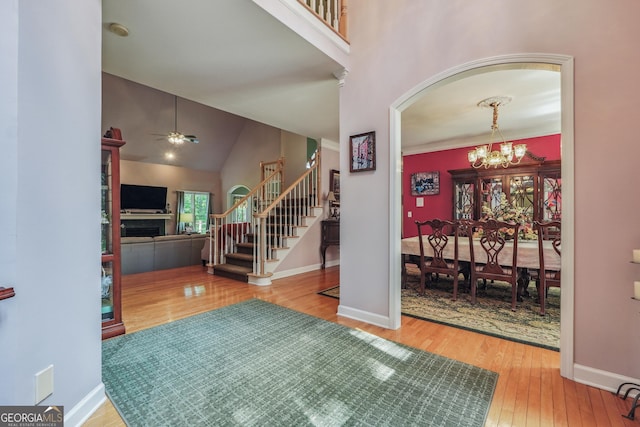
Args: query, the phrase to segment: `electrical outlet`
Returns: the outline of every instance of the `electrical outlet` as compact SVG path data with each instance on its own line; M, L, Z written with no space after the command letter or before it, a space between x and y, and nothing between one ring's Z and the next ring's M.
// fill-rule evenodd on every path
M412 211L408 211L407 214L408 218L412 218Z
M53 393L53 365L50 366L35 374L35 403L36 405L43 401L46 398Z

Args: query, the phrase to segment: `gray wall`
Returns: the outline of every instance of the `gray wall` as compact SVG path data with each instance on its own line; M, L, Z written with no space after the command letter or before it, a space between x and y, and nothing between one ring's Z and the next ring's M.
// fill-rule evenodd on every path
M100 146L101 2L97 0L76 0L37 2L8 1L0 2L0 11L4 24L0 30L0 130L3 156L0 162L0 183L2 190L0 241L0 286L15 286L16 297L0 302L0 405L34 405L34 373L54 364L54 392L43 404L64 405L69 425L74 425L104 398L101 380L100 261L100 235L99 226ZM51 22L56 22L56 31L51 31Z

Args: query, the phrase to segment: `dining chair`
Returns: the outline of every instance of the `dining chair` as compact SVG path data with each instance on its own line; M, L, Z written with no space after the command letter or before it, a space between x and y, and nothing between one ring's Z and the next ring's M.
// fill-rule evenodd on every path
M470 261L465 261L460 259L460 242L463 242L466 247L466 242L469 236L473 234L474 230L473 226L475 221L470 219L460 219L455 221L459 242L459 261L458 261L460 273L463 275L463 287L466 287L468 292L469 290L467 285L470 283ZM464 256L461 258L465 258ZM486 279L485 282L486 285Z
M538 293L540 306L540 315L545 315L546 303L548 288L552 286L557 287L561 287L561 273L560 269L549 269L545 259L551 254L544 251L544 242L550 242L553 249L559 257L561 254L561 222L556 220L543 222L534 221L534 226L537 231L538 237L538 242L539 264L540 268L537 275L536 285Z
M434 219L421 222L415 221L418 231L420 252L419 265L421 273L420 288L420 292L423 296L425 292L425 282L428 274L430 282L433 274L441 274L448 275L453 277L453 300L457 300L459 271L458 264L458 236L456 223L446 220ZM448 245L453 245L453 251L454 255L453 259L444 258L444 252Z
M474 233L469 235L470 261L471 276L470 280L471 294L471 302L475 305L477 298L477 283L478 279L503 281L511 284L512 293L511 309L515 312L518 295L518 284L517 257L519 224L491 219L473 222ZM473 238L477 234L479 238Z

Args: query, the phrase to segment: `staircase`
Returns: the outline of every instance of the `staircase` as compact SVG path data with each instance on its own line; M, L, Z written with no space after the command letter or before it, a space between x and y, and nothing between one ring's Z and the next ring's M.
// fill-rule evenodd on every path
M258 285L271 285L271 277L276 268L299 241L311 224L320 218L323 210L318 196L320 189L318 160L288 188L281 193L273 190L281 188L283 172L281 168L276 168L254 189L225 213L211 215L209 273ZM236 210L241 206L251 206L253 215L244 215ZM231 220L247 216L251 217L242 222Z

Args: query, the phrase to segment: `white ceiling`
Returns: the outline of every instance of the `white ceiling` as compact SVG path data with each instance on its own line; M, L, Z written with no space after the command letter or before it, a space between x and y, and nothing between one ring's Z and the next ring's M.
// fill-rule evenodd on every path
M448 148L489 143L493 114L493 109L478 106L479 102L490 97L502 96L511 98L510 102L499 108L498 125L506 140L513 140L560 133L561 128L560 111L561 106L560 91L560 73L556 66L536 64L513 64L506 66L487 67L442 81L424 90L422 96L402 113L402 149L404 153L424 152L430 146L429 152L435 147Z
M341 71L342 66L298 35L250 0L103 0L103 71L120 77L212 107L305 136L339 141L338 104L339 88L334 73ZM422 98L404 112L402 118L402 146L405 153L424 151L425 144L436 142L444 146L466 142L470 145L489 140L492 111L475 105L481 100L493 96L509 96L514 99L500 110L500 128L507 139L545 135L560 132L560 73L536 66L527 66L459 76L449 82L428 88ZM129 37L120 37L108 31L108 25L114 21L129 28ZM200 139L199 155L206 155L208 141ZM150 142L149 149L157 149L157 145Z

